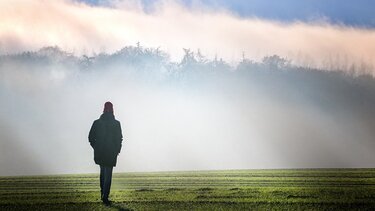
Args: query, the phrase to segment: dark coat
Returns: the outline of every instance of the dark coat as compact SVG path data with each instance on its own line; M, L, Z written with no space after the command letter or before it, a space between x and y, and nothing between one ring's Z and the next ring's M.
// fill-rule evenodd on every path
M122 144L122 137L123 139L120 122L115 119L113 113L107 112L101 115L99 119L94 121L90 130L89 135L89 141L94 150L94 160L96 164L104 166L116 166L117 161L117 157L121 150Z

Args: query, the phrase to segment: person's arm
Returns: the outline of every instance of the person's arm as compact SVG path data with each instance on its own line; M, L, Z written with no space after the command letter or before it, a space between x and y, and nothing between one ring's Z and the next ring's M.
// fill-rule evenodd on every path
M94 148L94 147L96 140L96 134L95 129L96 131L96 127L95 120L91 127L88 138L91 146Z
M117 133L118 131L117 135L118 145L118 155L121 151L123 138L122 133L121 124L122 123L118 122L118 128Z

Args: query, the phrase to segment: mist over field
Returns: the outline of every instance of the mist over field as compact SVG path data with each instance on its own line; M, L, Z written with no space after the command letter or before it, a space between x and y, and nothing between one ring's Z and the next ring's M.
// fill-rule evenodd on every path
M351 1L341 0L324 1L272 0L231 1L219 0L206 1L196 0L58 0L51 1L32 0L0 1L0 175L23 175L97 172L99 167L93 162L93 152L87 138L92 122L100 116L105 102L110 101L114 104L115 116L122 124L124 139L123 146L115 172L141 171L285 168L315 168L374 167L375 133L375 20L372 9L374 3L368 0Z
M18 175L96 172L98 168L93 162L93 152L87 140L88 133L92 123L102 112L104 102L110 101L114 103L115 117L122 122L124 140L116 171L204 170L213 169L286 168L373 167L375 144L373 139L375 131L375 81L373 76L359 70L347 71L332 71L296 66L286 58L276 56L267 56L257 63L245 57L235 66L219 58L207 59L203 52L186 50L181 60L177 62L171 61L169 54L159 49L136 46L126 46L112 54L99 54L91 57L74 55L55 47L48 47L35 51L0 56L0 150L0 175Z

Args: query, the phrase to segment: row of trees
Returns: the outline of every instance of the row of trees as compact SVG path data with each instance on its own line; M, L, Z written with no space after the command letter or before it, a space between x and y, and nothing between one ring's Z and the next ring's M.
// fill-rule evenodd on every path
M302 102L302 99L308 100L326 109L337 110L338 106L345 110L365 111L372 114L375 106L375 80L371 74L354 74L342 71L330 71L292 65L291 61L276 55L264 57L262 61L257 62L244 58L238 64L234 66L219 58L209 59L205 58L199 50L195 52L188 49L184 49L185 54L180 62L171 62L169 55L157 48L145 48L139 45L135 46L128 46L112 54L100 54L92 56L82 56L78 57L63 51L57 47L47 47L35 52L26 52L15 55L6 55L0 56L0 73L11 66L24 69L26 71L49 71L53 69L69 70L82 78L87 74L106 74L112 71L120 72L129 79L155 81L162 83L184 84L190 87L198 87L204 84L221 84L216 88L228 90L231 94L239 90L253 90L273 99L280 99L286 101Z
M243 57L241 61L235 65L231 65L222 59L217 57L213 59L208 59L203 55L199 49L195 52L189 49L183 49L184 55L179 63L171 62L168 54L160 50L160 48L144 48L138 42L136 46L127 46L112 54L101 53L91 56L85 55L78 57L70 53L65 52L58 47L46 47L34 52L24 52L19 54L9 55L4 55L0 56L0 62L13 61L20 63L30 63L42 65L56 63L60 63L64 65L77 66L78 69L83 70L97 69L115 65L126 67L132 67L140 72L152 70L162 70L163 73L167 72L173 75L178 74L185 74L189 72L231 72L229 73L252 71L252 70L275 71L281 70L286 71L290 70L327 72L327 70L301 66L292 65L292 61L286 58L281 57L277 55L266 56L259 62L254 61ZM336 69L336 71L330 71L338 75L344 74L350 77L354 77L362 75L370 76L372 74L363 70L352 67L351 71L347 71Z

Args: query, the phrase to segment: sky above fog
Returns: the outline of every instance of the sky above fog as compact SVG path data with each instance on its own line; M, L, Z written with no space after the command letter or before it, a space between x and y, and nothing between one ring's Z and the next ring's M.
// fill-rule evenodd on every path
M370 0L359 0L354 2L350 0L332 0L328 1L324 0L307 0L303 1L295 0L286 0L282 1L276 0L236 0L232 1L226 0L208 0L204 1L194 0L181 0L180 3L187 7L202 6L213 9L224 9L242 17L256 17L265 19L290 22L297 21L312 21L318 19L323 19L335 23L370 28L375 28L375 17L373 14L374 2ZM158 1L150 0L142 0L142 7L149 12L155 4L158 4ZM106 6L111 1L101 0L78 0L93 5L99 5Z
M265 56L275 54L292 59L294 63L309 66L326 68L345 63L345 69L353 64L357 66L365 66L373 71L375 52L375 29L373 29L374 16L369 12L374 3L367 1L345 2L331 1L307 1L302 4L300 1L250 1L175 1L171 0L159 1L150 1L124 0L91 2L64 0L52 1L24 0L0 1L0 54L15 53L27 50L36 50L42 47L57 45L63 49L78 55L86 54L91 55L102 52L112 53L127 45L134 45L139 41L143 46L158 47L171 54L172 60L179 61L183 54L182 48L199 49L208 58L221 57L234 64L242 59L243 54L250 59L259 60Z
M77 67L58 63L35 64L31 61L19 65L11 60L0 63L0 175L79 173L97 172L98 168L93 161L93 154L86 137L92 122L101 115L103 103L108 100L114 103L115 115L122 123L125 140L116 171L204 170L209 169L284 168L332 167L372 167L375 160L371 131L361 127L364 121L344 115L332 114L316 105L303 95L295 103L278 101L268 92L251 83L218 77L201 84L170 82L157 79L163 74L145 80L141 78L129 78L121 63L109 64L107 71L80 72ZM260 61L264 56L276 54L291 59L296 64L329 69L333 66L346 70L353 64L374 72L375 62L375 38L374 17L370 10L375 4L371 1L292 1L263 1L259 0L245 1L151 1L147 0L85 1L61 0L52 1L24 0L0 1L0 54L14 54L26 51L35 51L46 46L58 46L63 50L78 56L115 52L125 46L134 45L139 42L146 47L157 47L169 54L171 61L180 61L183 54L182 48L199 49L208 58L219 57L234 65L243 57ZM151 67L148 71L164 72Z

